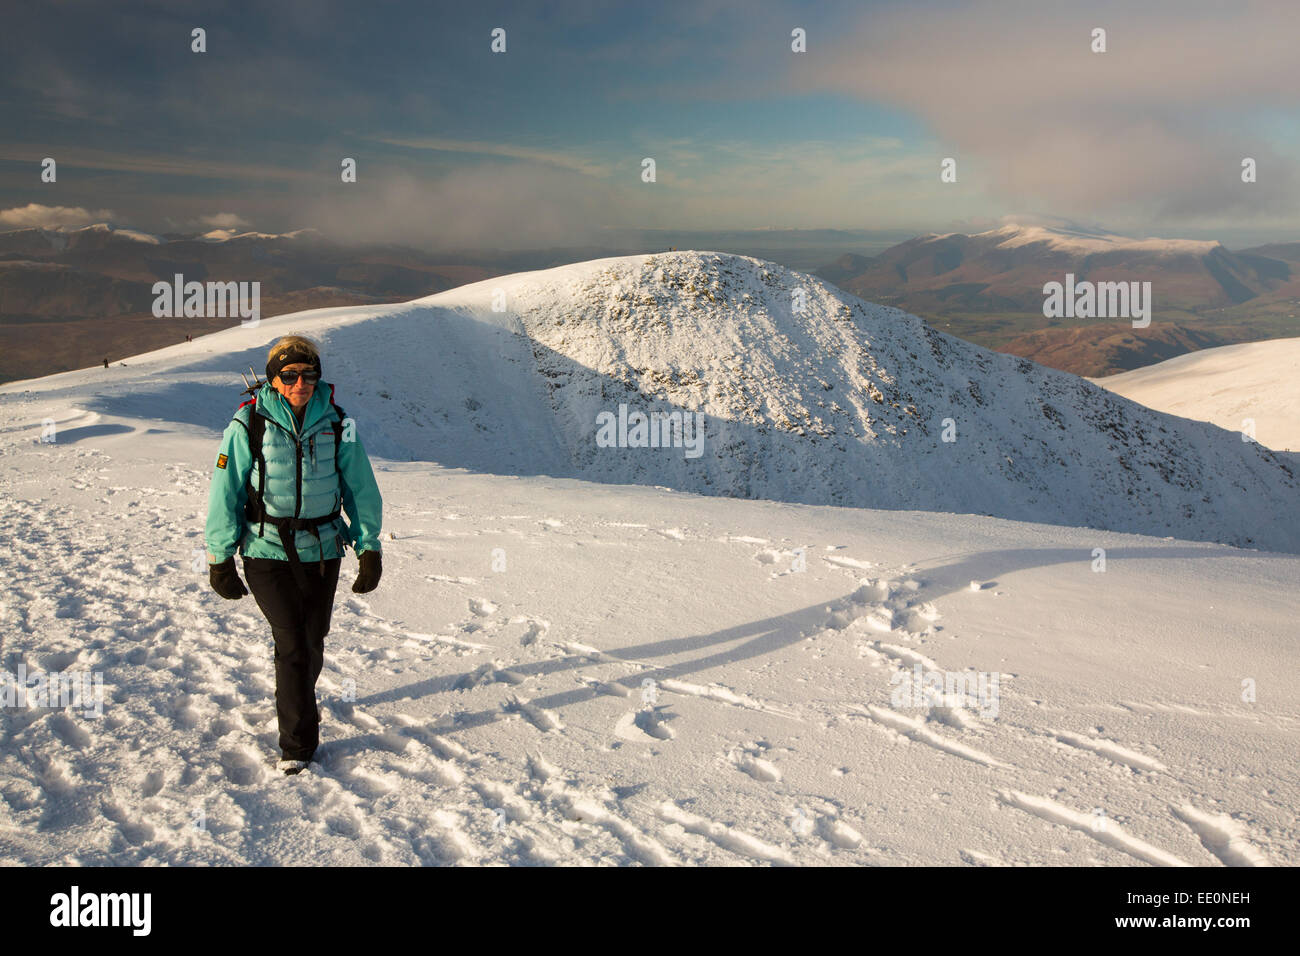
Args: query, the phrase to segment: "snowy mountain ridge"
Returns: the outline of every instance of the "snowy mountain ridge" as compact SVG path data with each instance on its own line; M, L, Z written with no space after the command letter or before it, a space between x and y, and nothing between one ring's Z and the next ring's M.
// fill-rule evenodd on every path
M1198 256L1208 255L1223 244L1213 240L1172 239L1149 237L1139 239L1115 234L1088 230L1012 223L995 229L973 234L952 233L927 235L923 241L946 239L956 236L974 239L998 239L997 247L1007 249L1036 244L1041 244L1054 251L1090 254L1124 251L1136 251L1170 255L1183 254Z
M745 256L686 251L605 259L485 280L404 304L322 310L277 317L251 329L235 328L125 362L140 376L127 393L93 397L90 410L111 414L154 402L179 410L194 424L219 429L234 405L229 379L242 367L262 368L267 342L290 330L318 336L325 352L326 379L339 385L339 401L364 427L368 449L382 456L508 474L541 474L798 503L966 513L1225 543L1290 552L1300 551L1300 463L1224 430L1152 411L1079 378L949 337L907 313L866 303L811 276ZM596 439L602 414L618 414L621 403L642 413L702 413L703 454L690 458L674 448L605 447ZM180 382L195 374L211 385L198 404Z
M444 395L433 375L427 399L449 417L467 388L475 434L493 443L510 404L524 404L543 382L545 421L535 426L560 444L552 473L623 483L663 485L707 494L860 507L952 511L1292 550L1300 549L1295 460L1241 441L1239 435L1150 411L1075 377L951 338L905 312L866 303L808 275L748 257L690 251L606 260L488 280L410 303L409 307L469 315L516 334L512 360L541 378L515 380L510 398L482 393L473 380L499 382L485 369ZM612 454L592 440L598 416L625 403L645 409L700 411L707 421L704 454L697 459L630 448ZM414 458L486 468L501 467L492 447L466 448L459 462L436 449L462 437L434 427L435 443L414 441L411 429L382 416L379 425ZM430 311L419 336L436 335L438 313ZM506 311L491 312L489 300L499 289ZM507 443L533 451L522 435L510 433ZM403 349L412 355L428 345L414 338Z

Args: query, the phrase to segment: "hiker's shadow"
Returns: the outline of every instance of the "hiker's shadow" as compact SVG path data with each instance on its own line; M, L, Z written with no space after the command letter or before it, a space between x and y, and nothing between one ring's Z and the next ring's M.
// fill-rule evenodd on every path
M834 601L823 601L786 613L703 634L649 641L641 644L599 651L599 656L577 653L549 660L508 665L509 674L529 678L623 662L641 667L633 673L609 680L590 677L584 685L527 700L530 709L558 710L611 693L601 685L619 685L631 697L651 680L657 684L733 665L789 647L813 633L830 628L843 629L846 609L851 619L867 614L882 601L860 586ZM1105 575L1093 573L1095 558L1090 547L1071 548L1013 548L949 556L933 567L919 567L910 573L923 583L911 597L912 604L936 600L969 588L972 580L982 581L1027 569L1064 564L1078 564L1078 575L1061 579L1064 587L1073 579L1081 591L1095 589ZM1132 573L1131 561L1180 559L1203 560L1239 558L1242 553L1223 546L1118 546L1106 550L1112 573ZM358 705L386 704L458 691L474 679L475 670L461 674L441 675L360 698ZM437 733L453 733L490 724L513 712L509 704L492 709L461 712ZM654 666L652 660L697 652L703 655ZM1300 558L1288 555L1271 555L1276 560L1293 562L1300 572ZM378 734L354 738L358 750ZM1102 591L1097 601L1107 599Z
M640 692L647 680L659 683L779 650L826 626L829 618L826 601L799 610L704 634L661 640L600 652L599 658L577 652L560 658L509 665L510 674L526 678L604 666L620 662L643 665L646 659L714 649L703 656L656 667L642 668L630 674L611 679L590 678L590 683L543 697L532 698L527 702L531 709L557 710L609 694L601 685L617 685L626 689L628 697ZM461 674L437 676L357 699L358 707L423 698L456 691L475 673L471 671ZM437 733L454 733L490 724L517 712L508 704L502 707L457 713L450 725L437 727ZM331 754L364 749L383 742L383 735L371 733L330 744ZM743 640L739 646L720 648Z

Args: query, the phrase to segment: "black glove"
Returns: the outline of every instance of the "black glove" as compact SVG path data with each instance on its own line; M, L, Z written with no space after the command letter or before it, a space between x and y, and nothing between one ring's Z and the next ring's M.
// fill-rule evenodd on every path
M236 572L233 556L218 564L210 564L210 583L213 589L224 598L233 600L238 599L249 593Z
M356 593L365 593L375 590L380 580L382 572L382 564L380 552L372 550L367 550L358 553L359 567L359 573L352 587L352 591Z

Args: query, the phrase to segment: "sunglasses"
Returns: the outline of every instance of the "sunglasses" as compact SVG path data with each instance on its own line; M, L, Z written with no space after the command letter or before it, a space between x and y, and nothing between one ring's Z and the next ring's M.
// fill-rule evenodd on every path
M292 385L296 383L300 377L303 379L304 383L313 385L320 379L320 374L313 370L302 371L292 370L279 372L279 379L286 385Z

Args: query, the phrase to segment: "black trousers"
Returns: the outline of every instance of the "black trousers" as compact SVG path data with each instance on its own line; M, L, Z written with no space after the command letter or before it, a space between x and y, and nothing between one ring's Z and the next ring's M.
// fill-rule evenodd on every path
M305 562L308 591L300 590L288 561L271 558L255 558L244 556L243 563L247 584L272 629L276 683L275 697L279 729L279 742L283 759L311 760L318 745L320 717L316 702L315 685L323 666L324 638L329 631L335 594L342 558L325 560L325 576L320 575L318 562Z

